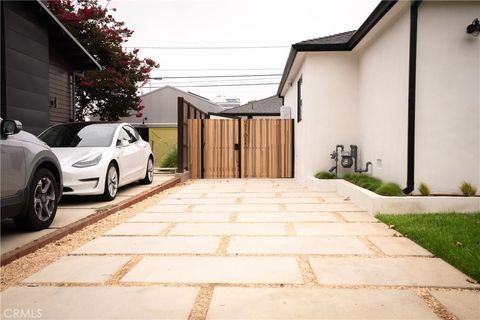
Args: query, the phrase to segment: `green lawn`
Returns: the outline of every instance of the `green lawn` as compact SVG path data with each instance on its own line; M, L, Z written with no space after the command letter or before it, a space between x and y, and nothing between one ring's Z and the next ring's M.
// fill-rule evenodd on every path
M476 280L480 282L480 212L473 214L458 214L454 213L442 214L416 214L394 215L381 214L376 216L380 220L390 225L394 225L394 229L406 236L439 257L443 259Z

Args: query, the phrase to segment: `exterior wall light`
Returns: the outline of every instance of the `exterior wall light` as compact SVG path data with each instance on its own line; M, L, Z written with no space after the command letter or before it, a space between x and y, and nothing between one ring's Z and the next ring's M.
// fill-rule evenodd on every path
M478 18L476 18L471 24L467 26L466 32L474 37L478 37L480 33L480 23Z

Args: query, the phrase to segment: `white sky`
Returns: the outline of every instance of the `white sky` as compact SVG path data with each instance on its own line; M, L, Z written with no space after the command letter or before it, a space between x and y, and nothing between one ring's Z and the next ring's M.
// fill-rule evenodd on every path
M160 69L152 71L152 77L257 74L281 74L285 65L291 44L305 40L357 29L365 20L380 0L199 0L153 0L149 1L127 0L111 0L108 7L118 9L112 13L118 21L124 21L129 28L135 31L131 39L126 45L134 47L157 46L169 47L268 46L289 46L282 48L211 50L194 50L140 49L140 57L151 57L160 64ZM185 91L190 91L213 100L218 95L224 95L229 98L240 98L242 104L252 100L260 99L276 94L278 85L221 87L179 87ZM190 85L198 85L279 82L280 76L243 79L228 78L151 80L152 88L168 84L179 86ZM239 70L217 70L201 71L192 69L241 69ZM148 84L142 91L149 92ZM170 69L191 69L178 71Z

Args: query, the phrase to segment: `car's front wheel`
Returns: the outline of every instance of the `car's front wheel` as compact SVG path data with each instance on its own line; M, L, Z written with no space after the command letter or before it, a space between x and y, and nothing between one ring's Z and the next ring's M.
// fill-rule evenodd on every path
M15 223L22 228L29 230L38 230L46 228L53 222L57 210L59 195L59 190L55 176L53 175L51 171L45 168L40 168L35 174L31 182L28 192L27 207L24 215L19 217L15 218Z
M154 166L152 157L149 157L147 164L145 177L141 180L139 181L143 184L150 184L153 182L154 172Z
M108 167L106 175L105 182L103 197L104 200L109 201L115 199L117 193L119 180L119 177L117 168L114 163L110 163Z

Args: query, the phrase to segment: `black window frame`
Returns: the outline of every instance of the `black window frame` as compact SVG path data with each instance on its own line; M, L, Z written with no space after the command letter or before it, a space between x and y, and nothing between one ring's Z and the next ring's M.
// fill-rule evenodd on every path
M302 95L302 91L303 77L301 76L297 82L297 123L301 121L302 121L303 102Z

